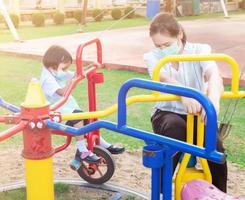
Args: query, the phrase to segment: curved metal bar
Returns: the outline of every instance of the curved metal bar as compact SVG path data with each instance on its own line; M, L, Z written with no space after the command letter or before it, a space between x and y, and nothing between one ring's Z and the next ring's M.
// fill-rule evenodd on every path
M164 136L155 134L147 131L143 131L138 129L133 128L124 126L120 127L115 123L103 120L97 121L87 125L79 129L68 126L58 123L54 122L50 120L46 120L45 122L47 126L48 127L55 130L65 131L68 135L74 136L83 135L89 132L99 129L103 128L116 132L136 138L146 141L149 141L154 142L161 145L165 145L182 152L193 154L193 155L205 158L212 161L219 163L223 163L225 160L225 155L214 150L211 152L206 151L204 148L189 144L188 143L177 140Z
M72 91L78 83L79 81L83 79L83 77L81 76L79 76L73 79L72 80L68 86L65 92L63 97L56 103L50 106L50 110L53 111L54 111L61 107L68 99Z
M216 148L216 139L217 121L217 117L215 109L212 103L211 102L205 95L194 89L177 86L164 84L159 82L155 82L147 80L141 79L132 79L127 81L121 86L118 97L118 127L122 127L126 125L126 98L128 90L133 87L146 89L156 91L183 96L195 99L196 100L202 105L206 113L207 117L207 122L205 140L205 145L206 149L210 152L215 150Z
M77 50L76 57L76 71L78 76L84 76L83 67L83 61L82 59L83 51L85 47L95 43L96 44L97 52L97 62L101 64L102 64L102 46L100 41L97 37L96 39L89 41L80 45Z
M239 84L240 70L238 64L235 59L230 56L223 54L205 54L191 55L184 54L186 55L177 55L167 56L160 60L153 70L153 74L152 79L155 81L160 81L160 71L166 64L170 62L174 62L199 61L224 61L230 65L232 69L232 74L231 91L234 93L238 93L239 88ZM157 95L157 92L156 91L152 92L156 95Z

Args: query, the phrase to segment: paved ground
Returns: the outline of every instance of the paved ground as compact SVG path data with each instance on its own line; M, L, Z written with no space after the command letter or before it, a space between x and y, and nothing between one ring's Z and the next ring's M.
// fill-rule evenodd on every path
M0 52L36 58L40 58L48 47L53 44L61 45L68 49L73 55L75 58L75 53L78 45L84 42L98 37L101 39L103 47L103 58L106 67L113 68L128 69L141 72L146 72L146 67L141 56L153 47L150 39L148 36L148 27L138 27L136 28L120 29L103 32L85 33L81 33L72 35L57 37L38 39L26 41L22 43L10 43L0 44ZM241 15L233 16L229 19L224 19L220 18L216 19L201 20L183 21L181 23L184 27L188 36L188 40L193 42L208 43L213 47L213 51L219 53L224 53L230 55L236 59L239 64L241 69L245 68L245 15ZM96 55L94 46L85 50L85 60L94 60ZM223 77L228 78L231 76L231 70L223 63L219 63L221 71ZM245 72L242 79L245 81Z

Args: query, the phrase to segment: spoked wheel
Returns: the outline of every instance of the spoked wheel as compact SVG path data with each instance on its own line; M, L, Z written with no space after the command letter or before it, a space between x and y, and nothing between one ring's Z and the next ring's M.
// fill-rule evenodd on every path
M100 157L101 157L101 159L100 163L96 164L89 164L85 162L82 162L82 164L80 168L79 168L77 172L78 172L79 176L88 182L94 184L102 184L108 181L113 176L115 169L115 164L114 160L109 151L101 147L95 145L93 153Z

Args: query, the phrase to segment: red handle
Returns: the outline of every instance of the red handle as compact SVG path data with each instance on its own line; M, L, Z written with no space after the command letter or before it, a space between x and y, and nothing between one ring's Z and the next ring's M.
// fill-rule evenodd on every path
M0 142L7 139L12 136L23 130L27 125L27 121L21 121L18 125L14 126L7 130L2 132L0 132Z
M90 45L94 43L96 44L97 52L97 62L100 64L102 64L102 46L100 41L97 37L97 39L92 40L88 42L82 44L78 47L76 55L76 67L77 75L84 76L82 66L83 68L83 60L82 58L83 50L85 47Z
M72 91L80 80L84 79L83 78L82 76L77 76L76 78L72 79L65 92L64 91L64 95L59 101L54 104L50 106L50 110L53 111L57 110L59 108L68 100L69 96L70 95Z
M52 134L63 136L66 136L67 137L66 140L65 144L64 144L60 146L55 148L55 154L64 150L69 146L71 142L72 136L68 135L64 132L56 130L54 130L53 129Z

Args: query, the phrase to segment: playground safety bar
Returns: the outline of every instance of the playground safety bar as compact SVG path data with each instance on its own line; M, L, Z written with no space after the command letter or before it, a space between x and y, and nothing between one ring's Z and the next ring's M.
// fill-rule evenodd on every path
M72 138L72 136L66 134L65 132L57 130L52 130L52 134L61 136L65 136L66 138L66 140L64 144L59 146L54 149L54 152L55 154L60 152L64 150L70 145Z
M220 153L215 150L211 152L208 152L203 148L188 144L187 143L170 138L152 133L150 132L144 131L129 127L124 126L119 128L117 124L109 121L101 120L94 122L81 128L80 129L71 127L58 123L54 122L50 120L46 120L45 123L50 129L59 130L61 130L67 133L68 135L75 136L83 135L89 132L103 128L116 132L117 132L133 137L146 141L154 142L161 145L166 145L180 151L192 154L196 156L205 158L209 160L211 160L218 163L222 163L226 160L224 154ZM207 143L210 142L209 140Z
M217 122L217 118L215 109L213 105L209 99L204 95L194 89L177 86L164 84L147 80L139 79L132 79L127 81L121 86L118 97L118 126L121 127L126 125L126 115L127 117L126 109L126 98L128 90L133 87L145 89L162 92L166 93L173 94L180 96L184 96L186 97L193 98L199 102L203 107L206 113L207 117L207 121L205 139L205 146L207 150L208 151L212 151L216 149L216 138ZM206 142L209 141L208 143Z
M167 56L160 60L156 66L154 67L152 79L155 81L160 81L160 71L167 63L172 62L183 62L190 61L188 62L199 61L223 61L229 64L231 64L230 65L232 69L232 75L231 90L234 94L238 93L239 88L239 84L240 72L238 64L232 57L224 54L199 54L197 55L179 55ZM159 94L158 92L154 91L153 90L153 94Z
M103 128L107 129L141 139L147 142L148 141L155 142L162 145L166 145L178 150L196 155L219 163L224 162L225 158L224 155L216 151L216 141L217 119L216 113L214 108L212 104L208 98L196 90L177 86L169 85L162 84L162 83L139 79L132 79L123 84L119 92L118 99L118 124L102 120L92 123L83 127L79 129L71 127L58 123L54 122L50 120L46 120L46 125L50 128L56 130L60 130L65 132L73 136L82 135L97 129ZM202 148L187 144L183 142L162 136L157 135L150 132L140 130L126 126L126 96L128 91L131 87L135 87L147 89L154 90L166 93L177 94L183 96L190 97L195 99L201 103L205 110L207 115L206 139L205 146L206 150Z
M5 101L4 100L4 99L0 97L0 107L2 107L12 112L16 113L20 112L20 108L16 106Z
M100 40L97 38L95 39L90 41L82 44L78 47L76 54L76 69L77 75L82 76L84 76L83 71L83 64L82 57L83 51L85 47L95 43L96 44L97 52L97 62L100 64L102 64L102 48Z
M72 80L68 86L61 100L56 103L52 105L51 104L50 110L53 111L57 110L59 108L66 102L69 97L69 96L74 88L78 83L81 80L96 69L96 67L92 67L87 70L84 72L82 68L83 68L83 64L82 57L83 51L85 47L95 43L97 48L97 62L100 64L102 64L102 48L101 43L99 39L95 39L80 45L77 50L76 57L76 77L72 79Z

